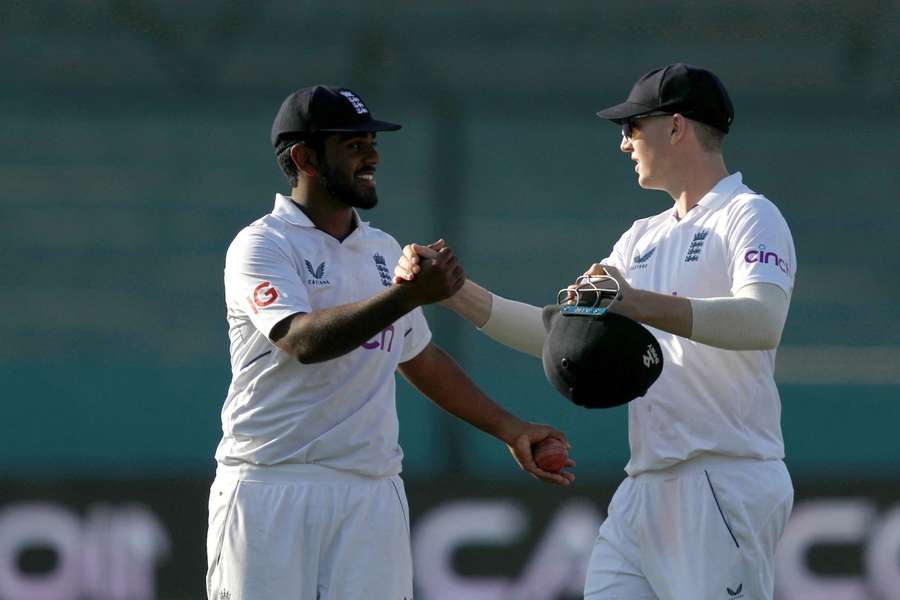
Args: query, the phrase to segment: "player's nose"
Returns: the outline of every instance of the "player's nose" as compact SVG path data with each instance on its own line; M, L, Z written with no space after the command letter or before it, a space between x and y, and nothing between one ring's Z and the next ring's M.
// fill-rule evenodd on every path
M380 161L380 156L376 147L374 143L368 143L365 148L365 153L363 157L363 161L368 165L373 166L377 165Z
M623 134L620 143L620 150L626 153L630 153L634 150L630 139Z

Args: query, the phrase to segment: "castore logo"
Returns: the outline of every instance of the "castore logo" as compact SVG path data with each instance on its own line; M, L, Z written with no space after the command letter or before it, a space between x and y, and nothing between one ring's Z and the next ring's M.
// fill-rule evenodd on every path
M308 260L304 260L307 272L312 276L312 279L307 279L307 285L327 285L331 283L325 277L325 262L320 263L317 268L314 269L312 263Z

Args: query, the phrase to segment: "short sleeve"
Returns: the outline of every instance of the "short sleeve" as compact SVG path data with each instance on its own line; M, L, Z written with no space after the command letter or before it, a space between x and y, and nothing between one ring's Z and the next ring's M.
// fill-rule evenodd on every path
M599 262L614 267L619 270L621 274L626 274L628 266L629 247L633 226L621 236L614 246L610 255Z
M794 244L788 225L776 206L764 197L755 196L739 204L732 218L726 237L726 246L729 258L729 270L732 283L731 288L732 295L746 285L754 283L768 283L778 285L790 296L793 288L797 265Z
M311 312L307 289L288 256L275 240L261 231L245 230L239 234L230 247L226 256L225 279L226 297L229 307L245 314L259 331L268 337L273 327L282 320L294 314Z
M404 324L402 354L401 352L400 363L405 362L414 358L428 345L432 337L430 330L421 308L417 307L406 316L403 320Z

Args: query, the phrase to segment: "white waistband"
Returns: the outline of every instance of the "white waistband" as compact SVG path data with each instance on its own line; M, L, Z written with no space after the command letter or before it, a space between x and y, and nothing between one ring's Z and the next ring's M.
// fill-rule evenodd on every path
M641 472L631 477L636 481L651 481L659 479L669 479L689 474L702 472L707 469L727 466L781 463L782 459L764 459L749 457L730 456L717 454L701 454L664 469Z
M303 481L365 481L370 482L395 476L391 475L380 477L368 476L356 473L334 469L316 464L287 463L263 466L247 464L235 465L225 465L217 464L216 479L234 479L244 481L251 481L277 483Z

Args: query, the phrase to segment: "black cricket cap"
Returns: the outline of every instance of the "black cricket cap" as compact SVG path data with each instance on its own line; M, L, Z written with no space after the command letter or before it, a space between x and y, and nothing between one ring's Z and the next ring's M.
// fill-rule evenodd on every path
M546 377L561 394L577 405L587 408L608 408L622 405L644 394L660 375L663 368L663 354L657 339L642 325L626 317L608 312L598 317L565 315L560 312L561 305L548 305L543 310L543 321L548 334L543 347L542 358Z
M723 84L717 76L710 71L699 67L683 63L675 63L665 67L653 70L642 76L633 86L626 101L598 112L598 116L621 124L629 118L656 113L680 113L689 118L713 126L727 134L734 117L733 105Z
M273 122L271 133L271 143L277 150L284 137L305 139L311 134L322 132L371 132L400 130L401 125L374 119L361 98L349 89L318 85L298 90L284 100Z

